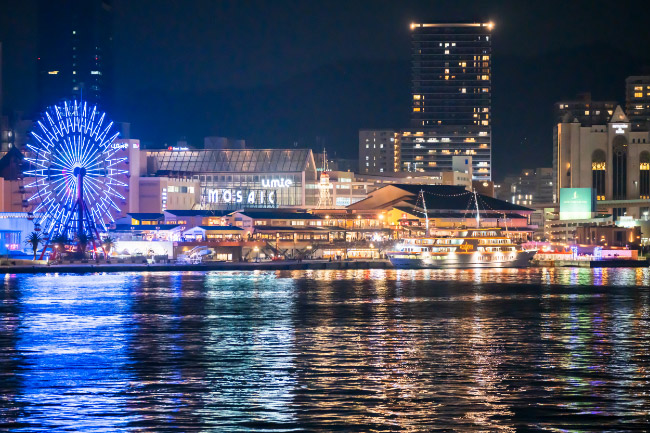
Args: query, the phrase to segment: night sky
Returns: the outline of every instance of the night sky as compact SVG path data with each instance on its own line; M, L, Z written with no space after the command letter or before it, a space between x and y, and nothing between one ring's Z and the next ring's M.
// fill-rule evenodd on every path
M201 146L203 135L220 135L246 139L251 147L311 147L320 152L323 145L340 157L357 157L358 128L408 128L410 102L409 63L411 22L469 20L494 21L493 48L493 160L496 180L525 167L551 166L553 103L590 90L594 99L617 100L624 104L624 78L650 72L650 9L647 2L584 1L500 2L427 1L281 1L115 0L114 38L116 106L111 116L114 120L132 122L132 136L156 147L185 136L193 144ZM4 112L19 110L32 113L41 109L36 106L36 1L0 0L0 39L3 43Z

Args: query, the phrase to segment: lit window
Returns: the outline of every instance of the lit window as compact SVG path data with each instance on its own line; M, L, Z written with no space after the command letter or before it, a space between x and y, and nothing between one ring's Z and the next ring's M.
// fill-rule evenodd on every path
M643 93L641 92L635 92L634 95L635 98L639 98L643 97Z
M414 96L413 94L413 99L415 100L419 100L421 99L421 95L417 94L415 94Z
M466 90L466 88L462 88L461 91L461 93L466 93L467 88Z
M449 54L449 50L445 50L444 54Z

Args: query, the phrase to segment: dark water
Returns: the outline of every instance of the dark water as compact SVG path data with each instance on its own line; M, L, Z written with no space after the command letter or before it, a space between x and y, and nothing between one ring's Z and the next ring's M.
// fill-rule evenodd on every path
M494 431L611 431L648 430L650 423L650 270L531 269L527 270L230 272L69 275L6 275L0 293L0 431L238 431L428 431L435 430Z

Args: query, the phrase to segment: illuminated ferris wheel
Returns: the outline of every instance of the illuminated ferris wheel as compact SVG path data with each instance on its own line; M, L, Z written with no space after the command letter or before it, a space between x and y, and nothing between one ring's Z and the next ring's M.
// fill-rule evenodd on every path
M70 239L83 235L97 239L98 229L106 231L114 219L112 213L121 211L114 199L125 199L115 188L127 185L115 177L127 172L116 167L128 158L115 156L118 149L113 143L119 134L111 131L113 123L105 120L106 114L98 111L96 106L90 107L85 103L72 102L50 107L31 134L32 138L27 146L30 154L26 159L30 166L24 176L30 180L26 187L33 192L28 201L32 206L32 213L41 215L36 222L51 239L62 234Z

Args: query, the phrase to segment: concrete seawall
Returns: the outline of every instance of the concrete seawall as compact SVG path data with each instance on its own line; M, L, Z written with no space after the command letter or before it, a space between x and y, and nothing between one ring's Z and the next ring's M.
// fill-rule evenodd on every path
M554 260L533 260L532 266L539 267L572 267L595 268L609 268L628 267L633 268L646 267L650 266L648 260L625 260L621 259L617 260L611 260L606 260Z
M42 266L0 266L0 273L8 274L29 273L85 273L108 272L137 272L178 271L210 271L215 270L228 271L243 270L247 271L260 270L307 270L330 269L338 270L353 269L382 269L393 268L388 260L370 260L368 261L305 261L301 262L291 261L253 263L255 262L226 262L195 264L73 264Z

